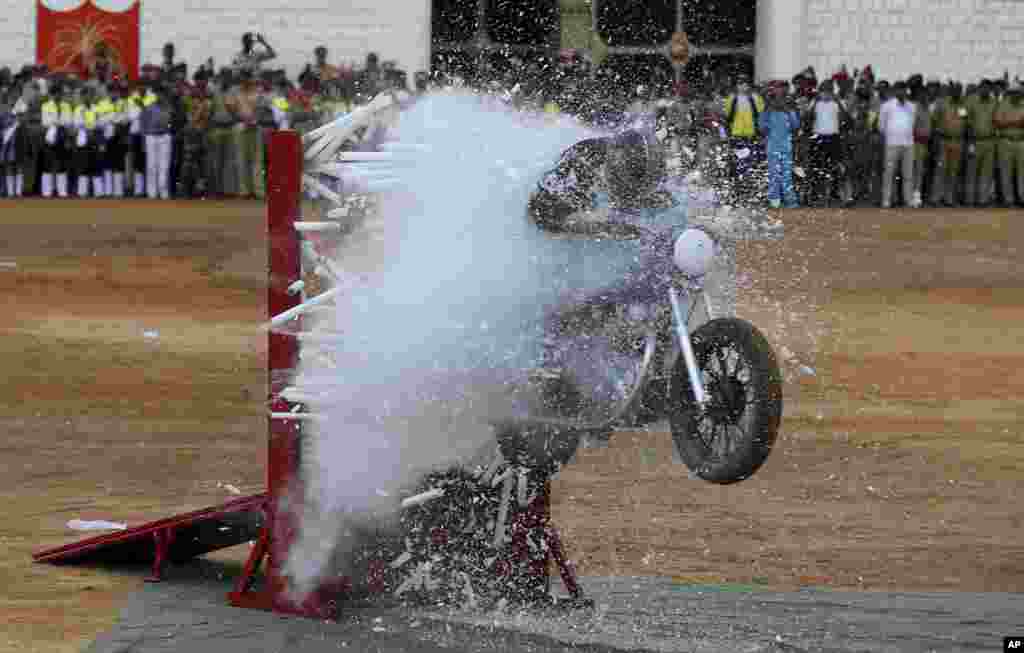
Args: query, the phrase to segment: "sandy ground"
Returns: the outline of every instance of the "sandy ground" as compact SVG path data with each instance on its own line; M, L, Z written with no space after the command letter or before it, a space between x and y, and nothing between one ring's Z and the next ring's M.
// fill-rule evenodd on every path
M586 576L664 576L685 583L725 583L781 588L801 587L1024 592L1024 548L1019 510L1024 347L1024 282L1015 245L1024 241L1024 223L1014 211L797 211L780 213L789 230L783 244L748 244L739 253L747 275L739 312L759 326L787 360L786 413L778 448L755 478L725 488L694 480L670 461L668 433L620 432L609 449L585 451L555 482L555 516L580 571ZM248 493L262 490L266 438L262 412L265 346L255 328L264 315L264 208L257 203L128 203L31 200L2 206L0 243L0 347L8 376L0 406L3 520L0 524L0 651L77 651L112 624L124 599L140 586L143 570L75 569L31 564L30 552L79 538L64 525L74 518L137 522L222 502L232 496L225 483ZM230 571L248 552L244 545L215 555Z

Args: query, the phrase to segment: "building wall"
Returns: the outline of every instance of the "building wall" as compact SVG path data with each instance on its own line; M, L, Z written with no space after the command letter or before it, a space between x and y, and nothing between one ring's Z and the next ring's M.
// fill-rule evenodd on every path
M843 62L852 69L871 64L880 76L893 79L919 72L930 77L972 80L985 76L1024 75L1024 0L758 0L758 15L756 69L758 78L790 77L807 65L813 65L821 76L835 71ZM262 31L279 52L279 63L294 76L311 57L312 48L321 43L330 47L332 60L361 61L369 50L377 51L383 60L395 60L410 73L428 68L429 57L430 0L349 0L343 3L324 0L142 0L141 60L157 62L164 42L175 42L180 56L194 66L212 55L217 65L227 63L238 49L240 36L245 31ZM0 0L0 64L18 68L35 57L35 0Z
M976 80L985 77L1000 77L1008 70L1012 79L1018 74L1024 77L1024 0L760 0L758 77L789 77L805 65L813 65L820 77L834 72L844 63L852 70L870 64L881 78L896 79L918 73L942 79ZM785 20L771 20L767 11L784 16Z
M193 68L212 56L217 66L228 64L240 48L240 36L247 31L262 32L278 53L277 66L283 67L292 75L298 75L306 62L313 60L312 50L321 43L329 48L332 61L362 62L369 51L377 51L382 61L395 60L412 76L416 71L429 69L430 0L348 0L341 2L325 0L156 0L141 0L140 62L160 63L162 46L169 41L175 43L179 57ZM0 0L0 64L16 68L35 60L35 0Z

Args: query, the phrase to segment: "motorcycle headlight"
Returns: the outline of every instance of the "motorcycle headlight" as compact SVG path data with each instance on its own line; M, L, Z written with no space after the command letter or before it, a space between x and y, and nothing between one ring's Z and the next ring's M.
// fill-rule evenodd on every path
M689 228L679 235L674 244L673 260L677 268L686 276L692 278L700 278L707 274L711 267L712 262L717 252L716 242L704 230L693 228Z

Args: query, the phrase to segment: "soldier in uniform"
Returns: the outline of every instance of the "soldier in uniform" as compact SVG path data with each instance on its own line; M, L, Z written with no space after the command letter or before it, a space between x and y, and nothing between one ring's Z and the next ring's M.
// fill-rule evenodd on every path
M207 130L209 126L212 107L212 102L207 89L205 76L196 80L195 86L186 102L187 120L182 137L182 162L178 187L181 195L188 197L205 196L207 192Z
M16 183L21 184L20 188L24 195L33 195L36 191L37 175L43 147L44 135L42 124L42 104L44 99L34 81L28 80L22 87L20 96L15 103L14 112L19 118L19 127L17 131L21 141L16 145L17 169Z
M936 204L941 200L947 206L957 206L958 200L962 157L964 153L964 142L966 135L968 110L962 97L962 86L955 84L950 84L947 95L935 115L936 129L940 137L942 154L936 173L936 181L932 189L932 203Z
M1008 89L1006 97L999 105L993 120L999 136L998 149L1001 184L1004 206L1009 207L1015 204L1024 206L1024 82Z
M232 86L231 72L222 71L211 100L211 112L209 129L207 133L207 174L210 193L215 196L233 196L237 195L236 169L234 143L234 127L238 121L236 114L232 111L229 96Z
M70 151L68 138L73 130L73 105L66 97L64 87L55 83L41 109L41 122L45 132L42 152L43 170L41 185L42 196L48 198L53 196L55 189L59 197L68 197L68 168L67 163Z
M993 86L989 80L983 80L978 89L978 97L968 106L968 130L973 161L969 164L967 172L967 194L966 201L969 205L986 206L990 204L993 185L996 150L996 132L993 120L997 103L992 96Z
M68 134L68 146L70 154L71 167L77 179L77 196L81 198L90 197L90 183L93 179L96 168L96 137L97 119L94 103L93 92L87 87L82 87L78 89L73 111L73 123Z
M127 153L131 143L130 124L130 101L126 96L126 86L120 82L116 82L111 87L111 100L114 110L110 117L110 123L112 127L107 131L110 135L107 141L107 163L105 172L109 171L109 179L105 180L109 196L120 198L125 197L125 176Z
M113 171L110 167L110 151L116 127L116 108L108 95L107 87L103 85L98 87L92 109L95 114L96 122L93 131L94 155L93 176L93 190L94 196L100 198L108 196L112 193L113 179Z

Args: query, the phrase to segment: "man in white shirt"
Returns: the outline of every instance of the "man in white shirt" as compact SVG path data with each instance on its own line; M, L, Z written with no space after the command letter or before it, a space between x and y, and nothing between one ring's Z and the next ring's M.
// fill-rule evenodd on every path
M894 85L892 98L882 105L880 112L879 125L883 137L885 149L885 159L882 194L882 208L889 208L891 204L893 181L897 164L901 170L904 202L909 206L915 207L919 205L913 194L914 165L913 148L914 143L915 105L907 100L907 88L903 82Z
M836 96L833 80L827 80L820 85L818 94L807 111L813 120L813 129L810 154L814 172L812 189L813 199L816 203L827 205L831 200L838 198L843 159L842 144L840 134L840 118L848 116L846 108Z

